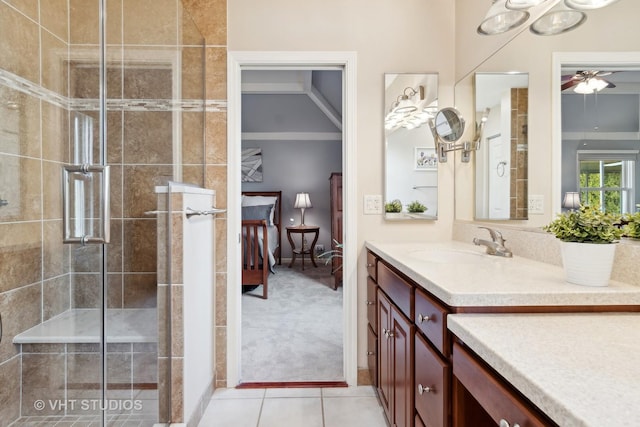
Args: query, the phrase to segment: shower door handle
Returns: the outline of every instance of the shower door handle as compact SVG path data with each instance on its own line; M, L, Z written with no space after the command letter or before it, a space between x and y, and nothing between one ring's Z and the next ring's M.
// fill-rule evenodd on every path
M63 189L63 243L96 244L105 244L110 242L110 229L109 166L84 164L82 165L64 165L62 173Z

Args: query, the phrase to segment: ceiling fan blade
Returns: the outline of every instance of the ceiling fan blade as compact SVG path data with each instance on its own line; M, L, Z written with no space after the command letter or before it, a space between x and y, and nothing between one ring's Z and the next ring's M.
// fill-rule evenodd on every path
M616 85L610 82L605 80L606 83L607 81L607 85L606 88L615 88L616 86Z
M575 79L572 79L567 82L563 83L561 86L561 91L568 89L577 85L580 83L579 81Z

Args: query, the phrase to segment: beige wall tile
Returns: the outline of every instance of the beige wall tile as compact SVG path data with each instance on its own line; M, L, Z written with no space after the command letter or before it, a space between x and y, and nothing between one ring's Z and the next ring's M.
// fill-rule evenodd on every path
M226 48L220 47L207 47L206 50L206 99L226 99L227 95L226 91L227 77L227 59Z
M19 357L15 357L10 361L0 365L0 384L3 384L0 388L0 419L5 423L10 424L19 417L20 413L20 361Z
M188 165L183 167L183 173L182 182L194 184L200 186L204 186L204 165Z
M69 156L69 114L67 110L46 102L42 102L42 155L43 159L54 161L61 163L67 163L70 161Z
M10 4L17 9L22 13L36 22L39 22L38 5L38 0L4 0L6 3Z
M0 152L33 157L39 157L40 153L40 139L39 135L40 115L40 104L38 100L19 92L4 86L0 86L0 114L2 126L7 132L0 142ZM15 136L9 138L8 134Z
M172 235L171 244L172 244L170 257L171 263L171 280L172 284L180 284L184 283L184 237L182 232L183 228L183 215L180 213L174 213L172 216ZM181 202L180 204L173 204L173 211L180 210L182 206Z
M157 304L157 298L156 294L157 290L156 277L156 273L144 274L130 274L124 273L123 300L123 308L155 308Z
M125 220L123 226L124 230L123 251L123 272L143 272L156 274L156 249L155 244L157 240L156 235L157 231L156 226L156 220Z
M171 112L153 112L149 111L141 112L135 112L129 111L124 113L124 163L131 164L172 164L173 128L173 120Z
M182 83L182 98L187 99L204 99L204 64L204 49L200 46L196 47L186 47L181 49L182 55L181 71Z
M65 43L47 31L42 31L41 36L42 43L41 50L42 76L42 86L64 96L67 96L68 90L66 63L68 56L68 49Z
M124 274L120 273L109 273L107 277L108 277L107 287L108 308L123 308L123 280Z
M226 263L227 259L226 255L227 251L227 223L226 219L218 218L220 219L216 219L215 252L216 256L215 265L216 272L226 272L227 268Z
M125 67L123 71L123 97L126 99L171 99L173 83L172 78L172 70L169 68L159 68L156 66L145 68L138 66L134 67Z
M62 174L62 169L63 165L57 162L42 161L42 168L45 179L44 177L43 181L44 190L42 193L43 213L44 219L62 219L62 190L61 186Z
M224 386L226 383L227 356L226 337L227 330L226 326L215 326L215 339L216 345L215 356L216 364L215 368L216 386Z
M67 0L47 0L40 2L40 9L41 25L54 34L63 41L67 43L68 37L68 9Z
M107 249L107 268L108 272L123 272L123 221L120 219L113 219L112 217L111 224L110 242Z
M190 15L202 34L205 38L208 45L225 45L227 42L227 24L226 20L227 14L227 4L226 0L182 0L184 7Z
M217 271L216 276L215 291L215 299L214 303L215 309L215 326L227 326L227 311L226 307L227 297L227 273L218 273Z
M5 292L23 286L40 281L42 264L41 258L42 244L42 236L39 223L32 222L28 223L18 223L0 224L0 292Z
M73 272L83 272L96 273L100 272L102 267L101 258L101 249L99 245L90 245L82 246L78 244L68 245L71 251L71 263Z
M39 48L39 29L38 25L4 3L0 3L0 33L2 36L2 41L0 44L0 58L2 58L3 69L31 81L35 83L40 83Z
M110 164L110 210L112 219L123 218L123 193L122 176L123 166L116 164Z
M122 148L123 126L123 117L124 113L121 111L107 111L107 161L109 164L118 163L123 163L122 154L123 146Z
M172 417L172 421L177 422L184 422L184 409L183 405L184 397L184 380L183 376L184 368L184 360L181 358L173 358L171 361L171 397Z
M172 285L171 332L171 353L173 357L184 357L184 288L182 285Z
M61 400L65 398L65 354L25 354L22 358L22 415L54 415L63 413L59 410L55 410L46 404L44 409L39 411L34 408L34 402L37 400Z
M203 164L204 150L204 145L203 141L204 133L204 116L202 112L184 112L182 115L182 160L183 164Z
M70 28L70 43L75 44L98 44L99 38L99 0L69 0Z
M165 185L172 177L172 167L168 165L166 166L147 166L140 165L136 166L125 166L123 172L123 216L126 218L151 218L144 212L154 210L156 206L155 186Z
M99 308L101 299L101 278L100 274L94 273L76 273L71 276L71 286L72 308Z
M227 116L226 112L208 112L206 115L206 160L207 164L226 164L227 160Z
M0 293L0 312L2 313L3 329L3 337L0 343L0 364L18 354L18 346L13 345L12 341L15 336L40 322L41 298L41 286L37 284L22 287L11 292Z
M69 309L70 307L70 279L69 275L64 275L43 282L43 322Z
M63 227L62 220L53 220L43 222L44 239L43 240L43 273L44 279L50 279L55 277L64 275L69 273L70 252L69 245L63 244L62 239L63 232L61 227Z
M177 35L178 25L176 13L177 0L126 0L123 5L123 26L124 44L163 45L172 45L177 43Z

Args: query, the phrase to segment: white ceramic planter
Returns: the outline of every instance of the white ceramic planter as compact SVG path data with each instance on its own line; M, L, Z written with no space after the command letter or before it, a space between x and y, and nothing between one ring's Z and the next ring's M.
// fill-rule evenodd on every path
M601 244L587 243L565 242L561 242L561 251L566 281L575 284L589 286L607 286L609 282L612 269L615 252L617 244Z

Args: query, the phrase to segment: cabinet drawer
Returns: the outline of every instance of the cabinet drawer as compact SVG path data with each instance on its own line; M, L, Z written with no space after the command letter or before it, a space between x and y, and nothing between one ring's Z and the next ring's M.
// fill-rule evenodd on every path
M366 264L368 275L375 281L377 281L377 258L372 252L368 251L367 252L367 259Z
M414 320L416 325L443 355L449 356L448 336L446 322L446 317L448 310L425 292L418 288L415 295L415 315Z
M367 277L367 297L365 303L367 307L367 317L369 325L373 328L374 331L377 331L377 316L376 312L377 302L377 289L378 287L371 277Z
M481 363L476 360L476 356L472 355L458 343L454 343L453 350L453 372L455 377L491 418L496 424L501 425L501 420L506 421L510 426L517 425L531 427L537 427L556 426L553 422L549 421L529 402L511 389L504 380L498 377ZM466 407L465 402L459 402L457 391L454 405L460 407ZM458 409L454 409L457 414Z
M411 320L413 317L413 286L390 269L386 264L379 262L377 267L378 279L378 286L388 295L390 299L400 310L404 314Z
M377 336L375 332L376 331L371 328L370 324L368 328L367 353L368 368L371 380L373 386L377 388L378 384L378 370L377 357L378 359L377 350Z
M450 388L449 380L450 376L451 368L448 362L443 361L439 354L434 350L430 346L420 334L415 334L415 375L414 380L415 406L418 413L426 425L432 427L443 427L448 425L449 402Z

